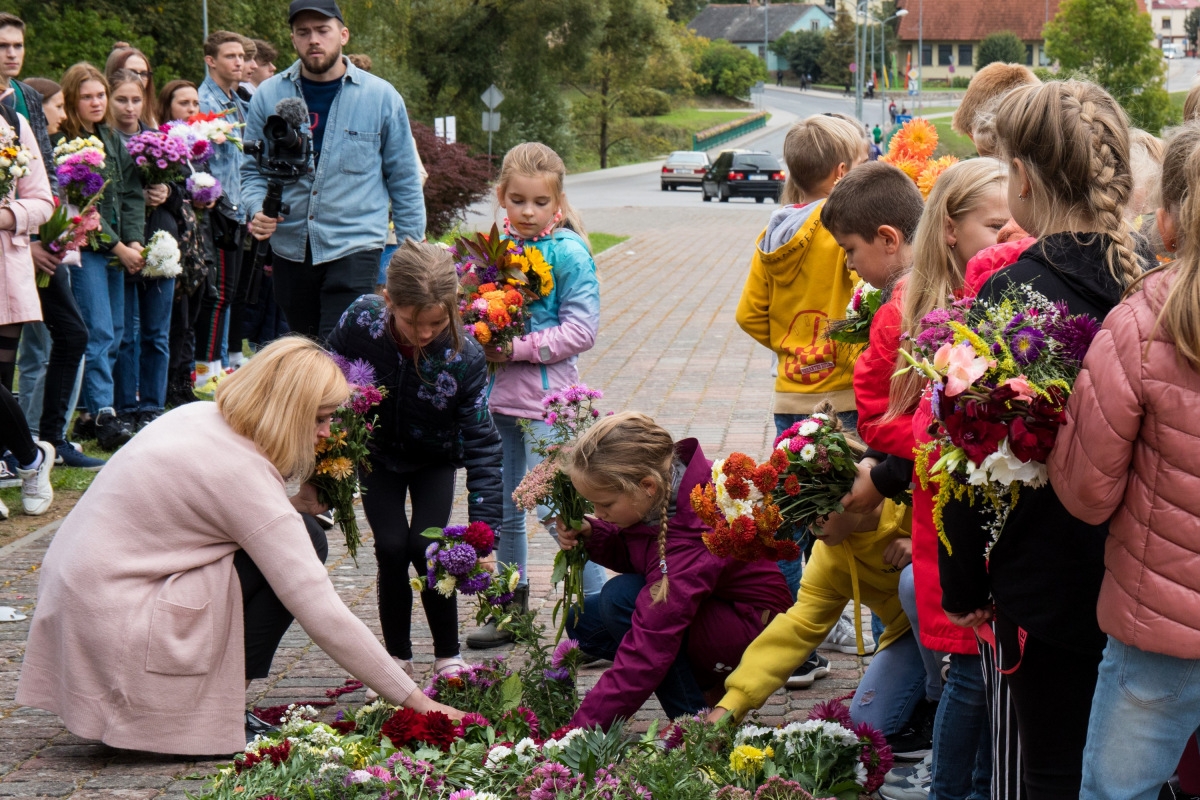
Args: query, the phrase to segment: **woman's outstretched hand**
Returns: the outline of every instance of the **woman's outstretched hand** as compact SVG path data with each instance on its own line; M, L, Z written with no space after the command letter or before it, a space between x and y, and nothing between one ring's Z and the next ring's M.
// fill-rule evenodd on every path
M443 713L456 722L463 718L464 712L453 707L438 702L426 696L422 689L415 689L403 702L403 706L423 714L435 711Z
M582 523L582 527L578 530L570 529L565 525L561 519L556 520L557 540L561 549L566 550L571 550L580 542L586 540L592 531L592 527L589 521L585 518Z

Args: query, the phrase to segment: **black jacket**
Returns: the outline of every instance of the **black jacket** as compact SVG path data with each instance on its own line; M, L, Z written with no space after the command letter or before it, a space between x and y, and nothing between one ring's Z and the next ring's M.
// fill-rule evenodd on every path
M499 531L504 501L501 472L502 453L500 436L488 409L488 370L481 346L471 337L464 337L462 351L456 355L449 347L449 336L443 336L425 348L425 356L418 365L400 351L383 297L364 294L346 310L329 340L330 348L347 359L365 359L375 369L376 385L386 389L387 396L377 408L378 420L370 443L372 468L408 473L431 466L448 464L466 468L469 519L483 521Z
M1001 615L1039 638L1082 652L1098 652L1107 641L1096 620L1096 606L1104 569L1103 559L1107 525L1091 526L1069 515L1050 485L1036 489L1022 488L988 561L984 557L988 536L983 527L994 515L953 500L945 508L944 525L955 555L951 556L939 546L939 565L944 608L951 613L965 613L988 606L989 594ZM1016 287L1026 285L1053 301L1064 301L1072 314L1088 314L1101 322L1122 297L1123 287L1109 272L1103 259L1107 237L1089 234L1077 242L1071 233L1047 236L1027 250L1017 262L992 276L978 294L981 301L996 301Z

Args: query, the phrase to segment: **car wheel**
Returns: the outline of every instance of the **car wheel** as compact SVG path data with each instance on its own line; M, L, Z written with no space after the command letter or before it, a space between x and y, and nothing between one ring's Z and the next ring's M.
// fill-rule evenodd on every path
M668 185L664 183L660 183L660 187L661 191L668 191Z
M675 191L679 188L677 184L673 184L669 186L671 191Z
M755 198L757 204L761 204L764 203L766 198L761 196Z
M712 198L708 193L707 190L702 187L702 200L705 202L711 202Z
M725 203L729 201L730 197L729 188L727 184L721 186L719 190L719 202Z

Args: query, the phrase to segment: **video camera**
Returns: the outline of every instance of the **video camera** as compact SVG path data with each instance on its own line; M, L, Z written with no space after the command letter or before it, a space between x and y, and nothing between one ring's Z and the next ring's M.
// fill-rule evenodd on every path
M307 174L312 157L312 143L309 128L309 112L302 97L283 98L276 104L275 111L264 123L262 140L244 142L243 149L246 154L254 156L258 170L268 181L267 189L261 212L270 219L288 215L291 209L282 199L283 186L294 184ZM266 243L253 238L249 256L250 268L246 273L248 280L244 294L246 303L253 304L257 302L266 254Z

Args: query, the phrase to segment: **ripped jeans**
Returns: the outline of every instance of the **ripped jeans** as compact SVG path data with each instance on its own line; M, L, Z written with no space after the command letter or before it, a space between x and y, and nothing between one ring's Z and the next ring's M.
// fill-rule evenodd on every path
M910 631L887 647L876 652L859 685L850 706L851 718L856 725L865 722L882 732L886 736L891 736L904 728L920 700L925 697L926 670L914 634Z

